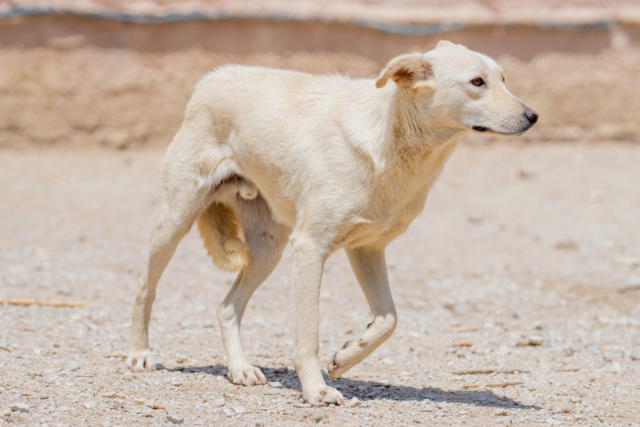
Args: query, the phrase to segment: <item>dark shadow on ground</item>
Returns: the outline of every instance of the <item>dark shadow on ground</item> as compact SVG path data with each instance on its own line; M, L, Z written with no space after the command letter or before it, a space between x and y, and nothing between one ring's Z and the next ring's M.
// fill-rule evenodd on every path
M536 405L525 405L515 400L497 395L489 390L447 390L431 387L418 388L410 386L396 385L370 381L341 378L330 380L325 376L327 384L339 390L347 400L356 397L363 401L385 399L395 401L425 401L470 404L469 405L510 409L531 409L538 410L543 409ZM269 381L278 381L285 388L301 392L301 386L296 372L285 367L277 368L270 368L260 367ZM217 364L208 366L190 367L179 367L170 369L158 364L157 368L173 372L181 372L185 374L203 372L211 375L227 377L227 367Z

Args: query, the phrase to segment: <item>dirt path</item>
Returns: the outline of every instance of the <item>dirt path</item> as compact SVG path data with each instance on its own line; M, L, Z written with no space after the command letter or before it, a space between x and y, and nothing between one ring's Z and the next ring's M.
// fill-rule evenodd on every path
M299 383L292 367L294 328L290 283L291 255L287 250L280 266L252 299L244 320L245 347L250 356L279 387L242 388L226 381L226 363L214 311L234 277L214 269L194 231L184 240L160 285L151 327L151 344L162 369L145 375L126 372L120 355L124 354L134 289L144 262L147 235L156 195L156 182L162 151L0 151L0 297L84 303L82 308L0 304L0 424L96 425L169 424L168 412L190 425L311 425L317 422L335 425L494 424L606 425L640 423L640 171L640 145L522 144L504 143L485 146L463 145L457 150L431 195L424 213L388 250L389 273L400 319L394 336L364 362L330 384L360 402L351 407L312 408L301 402ZM366 303L341 252L328 260L321 297L321 358L325 364L334 350L363 330L370 319Z

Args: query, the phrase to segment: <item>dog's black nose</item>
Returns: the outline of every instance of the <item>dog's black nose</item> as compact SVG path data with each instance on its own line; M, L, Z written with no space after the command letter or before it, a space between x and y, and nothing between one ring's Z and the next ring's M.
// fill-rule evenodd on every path
M528 108L523 112L524 117L528 120L530 124L534 125L537 121L539 116L536 112Z

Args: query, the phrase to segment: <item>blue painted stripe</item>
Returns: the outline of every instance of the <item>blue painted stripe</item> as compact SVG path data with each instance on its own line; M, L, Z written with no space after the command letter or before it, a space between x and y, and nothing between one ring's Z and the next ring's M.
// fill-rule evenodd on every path
M207 11L175 12L160 14L141 14L113 11L88 12L66 9L59 9L48 7L13 7L5 11L0 11L0 19L24 16L71 16L119 21L124 22L146 24L206 20L255 20L285 22L304 22L334 24L349 24L395 34L420 36L418 35L430 35L479 26L484 26L487 24L439 23L417 24L359 19L342 20L334 19L302 19L288 14L273 14L265 16L242 14L235 14L224 11ZM522 24L518 23L494 24L505 27L518 27L527 26L551 30L610 30L617 24L613 18L588 22L546 22L534 24Z

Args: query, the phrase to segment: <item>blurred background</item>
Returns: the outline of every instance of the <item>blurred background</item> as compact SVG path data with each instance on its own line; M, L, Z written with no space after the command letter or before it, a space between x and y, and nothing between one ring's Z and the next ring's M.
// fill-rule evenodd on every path
M322 0L188 0L0 0L0 147L47 146L100 146L122 149L133 147L167 145L178 128L191 91L199 78L217 65L230 62L290 68L316 73L339 72L358 77L374 77L390 58L400 53L431 50L439 39L448 39L492 56L505 68L510 90L541 114L539 125L522 139L540 141L640 141L640 84L640 5L637 0L542 0L528 3L503 0ZM488 141L490 137L470 136L466 139Z

